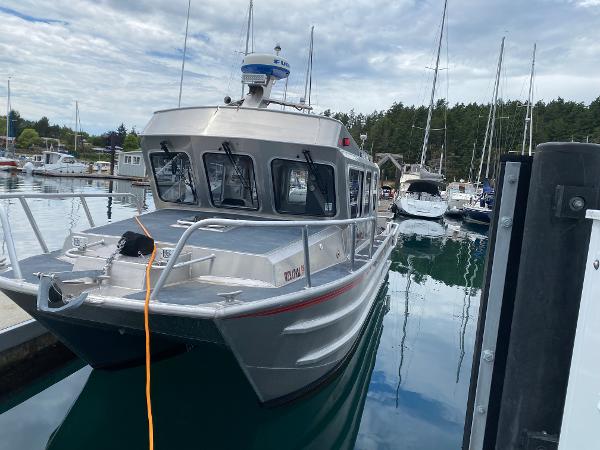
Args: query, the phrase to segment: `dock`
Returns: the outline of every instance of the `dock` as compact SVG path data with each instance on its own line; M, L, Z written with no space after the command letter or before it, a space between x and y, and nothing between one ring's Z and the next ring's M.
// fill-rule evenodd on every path
M49 332L40 324L34 320L0 291L0 377L3 381L0 387L0 400L18 391L29 382L73 359L75 356Z
M147 185L144 183L148 183L147 179L141 177L118 175L113 175L105 173L84 173L80 174L76 173L36 173L35 176L43 176L61 178L78 178L95 179L118 180L131 181L137 183L140 185Z

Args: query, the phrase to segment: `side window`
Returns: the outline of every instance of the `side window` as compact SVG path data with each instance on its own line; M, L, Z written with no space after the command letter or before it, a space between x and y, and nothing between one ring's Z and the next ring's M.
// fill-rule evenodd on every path
M276 211L281 213L316 216L332 216L336 214L334 170L331 166L313 163L310 165L306 162L275 159L272 163L273 185Z
M377 207L378 193L379 189L378 176L376 172L373 177L372 198L372 210L375 211Z
M150 159L159 197L164 201L178 203L196 204L197 200L196 191L193 179L191 164L187 154L180 152L161 152L151 154ZM128 160L131 161L130 155Z
M371 182L372 172L367 172L366 174L364 187L363 192L363 211L362 215L367 216L371 213Z
M354 169L350 169L349 174L349 189L350 217L355 218L359 216L361 211L361 199L362 201L361 189L363 182L363 172Z
M209 186L208 187L212 203L215 207L238 208L252 209L257 210L259 206L254 172L252 160L249 156L233 154L229 155L221 153L205 153L203 157Z

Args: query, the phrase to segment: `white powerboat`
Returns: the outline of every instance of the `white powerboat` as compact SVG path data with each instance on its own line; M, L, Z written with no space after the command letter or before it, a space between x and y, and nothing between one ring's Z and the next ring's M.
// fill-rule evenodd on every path
M31 172L35 174L81 174L87 172L88 168L88 165L77 161L74 156L65 153L50 151L44 151L42 154L42 161L40 165L30 168Z
M451 214L462 215L465 203L470 205L477 195L477 191L474 185L471 183L463 181L449 183L446 189L446 197L448 205L447 214Z

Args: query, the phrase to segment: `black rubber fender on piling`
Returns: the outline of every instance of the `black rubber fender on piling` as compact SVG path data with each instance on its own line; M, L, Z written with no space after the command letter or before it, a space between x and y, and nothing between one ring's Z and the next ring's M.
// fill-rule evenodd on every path
M591 221L584 218L586 209L599 209L600 165L600 145L572 143L550 143L537 146L533 164L523 235L521 256L501 399L500 410L494 449L511 449L526 448L527 433L544 432L553 435L559 435L565 399L591 228Z

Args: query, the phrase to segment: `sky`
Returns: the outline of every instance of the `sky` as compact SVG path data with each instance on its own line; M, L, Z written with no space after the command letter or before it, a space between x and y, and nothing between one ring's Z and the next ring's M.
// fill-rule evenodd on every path
M74 127L75 101L79 101L82 129L95 134L115 128L122 122L141 131L154 111L177 106L188 0L45 0L3 0L0 6L0 95L6 103L6 80L11 76L11 104L25 118L36 120L45 114L52 122ZM303 93L310 26L315 26L312 102L317 112L327 109L368 113L389 108L394 102L419 105L429 102L432 72L443 7L443 0L306 0L300 1L254 0L254 51L270 53L277 42L292 68L288 86L288 100L297 101ZM596 34L600 26L600 0L448 0L448 27L442 51L440 76L436 96L451 102L490 102L501 37L507 36L501 87L501 98L526 99L533 44L537 43L535 99L550 100L558 97L588 103L600 95L600 42ZM226 94L236 99L241 93L239 68L245 41L247 0L191 0L188 44L181 106L221 105ZM274 96L282 96L282 82L274 89Z

